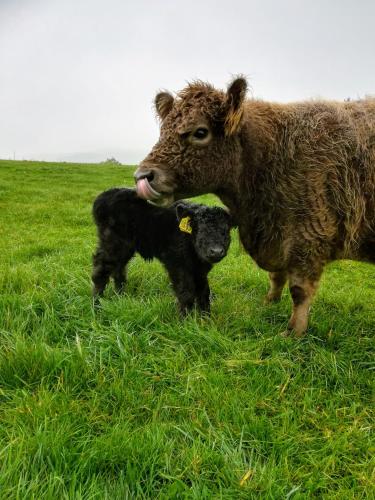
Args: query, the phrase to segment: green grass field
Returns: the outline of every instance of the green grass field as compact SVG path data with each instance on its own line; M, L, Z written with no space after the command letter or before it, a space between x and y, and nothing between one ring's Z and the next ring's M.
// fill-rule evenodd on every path
M131 167L0 161L0 499L16 499L234 498L304 499L309 498L375 498L374 393L375 266L345 261L328 266L312 311L308 335L301 340L280 337L290 313L290 299L286 291L279 305L262 306L268 282L266 273L257 268L240 247L234 231L229 255L209 275L214 296L211 320L192 315L180 322L167 277L158 261L147 265L138 256L130 263L128 292L119 298L110 285L100 311L93 311L90 294L91 256L97 239L91 217L91 202L101 190L114 186L133 185ZM204 202L215 203L214 196L205 196Z

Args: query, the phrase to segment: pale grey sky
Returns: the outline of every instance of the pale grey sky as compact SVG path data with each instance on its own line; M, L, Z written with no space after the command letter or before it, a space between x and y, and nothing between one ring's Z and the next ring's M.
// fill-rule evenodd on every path
M0 158L36 159L55 160L100 161L112 155L127 164L140 161L158 137L158 125L152 110L152 101L157 89L179 90L191 79L200 78L223 88L237 72L247 75L255 96L270 100L286 101L320 97L338 99L375 94L375 0L203 0L133 0L0 0Z

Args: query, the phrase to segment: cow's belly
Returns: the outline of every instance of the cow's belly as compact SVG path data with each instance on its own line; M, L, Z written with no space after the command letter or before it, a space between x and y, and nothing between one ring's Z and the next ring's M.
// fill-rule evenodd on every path
M240 239L245 249L257 264L261 268L269 272L275 272L284 270L287 268L288 254L288 248L287 238L277 237L274 236L267 240L254 241L246 230L240 231Z

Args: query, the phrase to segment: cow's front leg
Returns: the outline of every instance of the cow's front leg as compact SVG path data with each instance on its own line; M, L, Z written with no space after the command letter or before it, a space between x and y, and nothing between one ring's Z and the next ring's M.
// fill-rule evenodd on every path
M264 300L265 305L266 304L274 302L278 302L280 300L283 289L287 280L287 271L282 271L278 272L269 272L270 288Z
M317 290L319 284L320 274L312 279L301 275L297 272L292 272L288 274L289 284L289 288L293 303L293 310L288 325L288 333L294 332L297 337L303 336L307 329L308 325L308 319L310 307L314 296Z

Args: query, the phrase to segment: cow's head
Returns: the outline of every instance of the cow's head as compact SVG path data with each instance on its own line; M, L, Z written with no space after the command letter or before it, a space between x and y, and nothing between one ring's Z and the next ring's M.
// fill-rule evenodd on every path
M174 200L210 192L215 192L223 187L239 161L241 156L239 134L241 128L247 84L245 79L241 77L234 80L225 92L218 90L206 83L196 82L189 85L174 98L169 92L160 92L155 99L155 107L161 122L160 137L150 153L141 163L135 174L138 196L161 205L170 205Z

